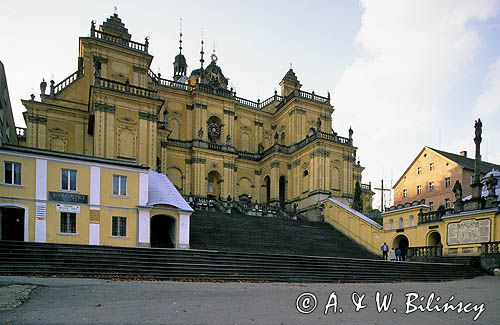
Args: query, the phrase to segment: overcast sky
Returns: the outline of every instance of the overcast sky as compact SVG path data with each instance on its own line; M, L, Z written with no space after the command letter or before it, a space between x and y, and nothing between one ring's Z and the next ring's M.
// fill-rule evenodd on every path
M205 34L206 53L211 53L214 41L220 65L240 96L255 100L269 98L288 69L291 62L304 90L326 95L328 89L332 94L334 130L345 137L350 125L354 130L354 139L364 171L363 182L379 185L383 177L387 185L394 183L424 145L456 153L466 149L471 156L474 151L474 119L481 117L483 124L483 159L500 164L500 1L438 1L434 0L396 1L194 1L15 1L3 0L0 16L0 59L5 65L11 99L17 123L23 127L21 98L29 98L30 93L39 94L39 84L43 77L59 82L77 69L78 37L89 35L91 19L101 22L113 13L116 5L119 14L135 41L143 42L145 36L150 36L150 53L154 56L152 70L168 77L173 74L172 61L178 50L179 18L183 18L184 52L191 70L199 67L199 46L202 26ZM374 207L380 206L378 195Z

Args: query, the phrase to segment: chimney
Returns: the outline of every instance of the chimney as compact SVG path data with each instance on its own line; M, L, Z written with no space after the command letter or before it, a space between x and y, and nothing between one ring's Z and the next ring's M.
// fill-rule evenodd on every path
M460 151L460 156L465 157L467 157L467 151Z

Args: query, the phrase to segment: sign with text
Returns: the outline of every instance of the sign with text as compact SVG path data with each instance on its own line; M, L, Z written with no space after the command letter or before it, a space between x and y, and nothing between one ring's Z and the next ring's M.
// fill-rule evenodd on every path
M49 192L49 200L54 201L66 202L77 203L88 203L88 195L84 195L75 193L59 192Z
M75 213L80 213L80 206L78 205L60 204L57 204L56 206L56 210L60 212Z

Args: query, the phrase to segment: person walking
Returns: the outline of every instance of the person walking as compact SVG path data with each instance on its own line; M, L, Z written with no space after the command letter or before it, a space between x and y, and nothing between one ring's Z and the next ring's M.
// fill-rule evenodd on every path
M398 247L395 251L396 256L396 260L398 261L402 261L402 252L401 248Z
M388 255L390 255L390 259L391 261L395 261L396 259L396 254L394 248L391 248L390 254Z
M388 259L388 254L389 248L386 242L383 242L385 243L381 246L382 256L383 254L383 259L386 260Z

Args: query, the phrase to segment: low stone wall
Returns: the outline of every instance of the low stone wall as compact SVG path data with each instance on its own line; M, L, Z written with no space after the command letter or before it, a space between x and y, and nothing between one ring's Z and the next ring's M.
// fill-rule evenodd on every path
M480 264L482 269L486 271L489 274L493 275L494 273L494 269L496 268L500 268L500 254L491 254L489 255L482 255L480 259Z

